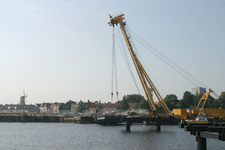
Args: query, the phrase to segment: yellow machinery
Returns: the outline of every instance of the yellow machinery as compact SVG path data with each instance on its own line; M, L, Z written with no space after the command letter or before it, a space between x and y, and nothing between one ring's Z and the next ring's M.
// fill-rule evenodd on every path
M200 105L204 99L203 105L202 103L202 108L204 108L204 106L211 92L214 92L210 89L209 88L209 92L204 92L204 93L197 106L195 110L199 110Z
M199 110L202 109L203 109L209 96L211 92L214 92L210 89L209 88L209 92L207 92L205 91L202 96L196 108L194 110L193 109L191 113L193 114L197 114L201 111ZM201 108L200 107L200 106L203 101L202 107L201 105Z
M175 118L187 118L187 115L194 114L196 115L200 113L198 112L202 112L202 110L204 107L209 96L211 92L214 92L210 89L209 88L209 92L204 92L204 93L201 98L197 106L194 110L190 110L190 113L189 110L183 109L173 109L173 111ZM202 107L201 105L201 109L200 106L203 101ZM204 113L206 113L205 111ZM208 111L207 112L208 114Z
M224 115L225 110L224 109L208 108L204 108L205 105L208 98L210 94L210 93L214 92L210 89L209 88L209 92L204 92L204 93L197 106L195 110L192 110L192 114L196 114L200 115L201 113L206 115L208 117L213 117L217 119L224 120L225 118L225 113ZM204 103L202 105L200 109L200 106L202 102Z
M153 114L156 114L157 110L152 97L150 90L149 91L149 86L151 87L152 89L166 113L166 116L170 116L172 115L169 109L164 101L157 90L153 83L149 77L146 72L136 55L131 44L130 39L125 29L126 22L122 21L124 20L124 14L122 14L115 17L112 17L110 14L110 22L108 23L111 27L111 24L114 28L114 26L119 24L122 33L127 46L133 62L137 72L143 88L145 92L147 99L151 109L153 112ZM148 114L150 114L149 112Z
M185 109L173 109L173 113L175 118L180 118L178 119L182 118L186 119L188 114L187 110Z

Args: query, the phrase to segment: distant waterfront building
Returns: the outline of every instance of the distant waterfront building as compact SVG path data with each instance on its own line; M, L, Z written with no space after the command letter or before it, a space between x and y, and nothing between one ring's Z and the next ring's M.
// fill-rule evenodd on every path
M105 113L114 113L120 110L120 103L112 103L108 102L110 103L104 103L100 104L102 105L102 112ZM93 106L89 108L90 113L96 113L96 110ZM96 106L97 108L97 104L93 104Z
M78 104L76 103L72 104L71 105L71 112L76 113L77 111Z
M154 102L155 105L158 105L160 103L158 102Z
M195 95L202 93L204 93L206 90L206 88L200 87L194 87L196 88L192 88L192 94Z
M40 109L40 113L53 113L53 105L52 107L53 103L44 103L44 102L40 104L36 104L39 108Z
M54 103L53 104L53 113L57 114L60 113L59 110L59 106L61 103L56 102Z
M6 104L1 106L0 107L0 113L24 113L22 112L29 113L40 113L40 109L34 105L27 105L11 104Z

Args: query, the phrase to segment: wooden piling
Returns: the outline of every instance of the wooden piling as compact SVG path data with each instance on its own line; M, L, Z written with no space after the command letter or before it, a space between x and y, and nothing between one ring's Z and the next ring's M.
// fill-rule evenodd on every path
M131 124L132 123L126 122L126 131L129 132L130 132L130 128Z
M161 122L159 121L156 122L157 130L157 131L161 131Z
M207 139L199 136L197 138L196 136L197 146L197 150L207 150L206 140Z

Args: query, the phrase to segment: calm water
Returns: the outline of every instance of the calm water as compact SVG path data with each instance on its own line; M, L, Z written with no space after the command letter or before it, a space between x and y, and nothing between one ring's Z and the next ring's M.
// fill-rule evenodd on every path
M156 150L175 150L179 149L186 150L190 150L197 149L197 144L195 140L195 136L190 135L190 133L185 131L177 126L161 126L161 132L156 132L155 126L147 126L142 124L136 125L131 125L131 132L126 132L125 129L126 129L125 125L110 126L106 126L95 124L85 124L63 123L0 123L0 149L19 150L70 150L72 149L89 150L145 150L149 149ZM215 140L211 139L207 139L207 146L208 150L218 150L225 149L225 142Z

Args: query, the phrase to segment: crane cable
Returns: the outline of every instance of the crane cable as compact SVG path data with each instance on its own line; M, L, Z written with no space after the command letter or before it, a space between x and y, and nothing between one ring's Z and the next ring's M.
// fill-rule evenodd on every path
M151 51L152 53L166 64L178 73L185 78L190 82L196 86L198 86L198 84L197 84L191 80L180 71L175 67L169 63L159 55L153 51ZM147 49L149 48L147 46L142 44L143 43L140 43L141 42L137 40L140 44Z
M129 62L126 54L127 50L125 50L124 45L122 41L123 41L121 35L121 34L118 34L120 39L121 44L123 49L123 53L121 50L121 52L123 55L125 61L127 65L132 76L132 78L137 89L138 93L138 94L142 95L141 94L140 90L137 84L137 82L135 78ZM131 36L133 35L129 34L129 28L125 27L125 31L126 30L133 48L134 49L137 56L141 56L138 54L138 52L133 41ZM165 96L166 95L164 90L160 87L160 88L163 92ZM117 31L120 33L120 32L118 28L117 27ZM126 26L128 26L127 24Z
M210 89L209 87L196 78L181 67L166 56L158 50L143 39L131 30L129 29L130 32L141 45L150 51L157 57L162 60L162 61L173 69L178 73L185 78L190 82L196 86L198 86L198 84L202 85L209 89ZM212 93L218 98L219 96L214 92Z
M114 29L113 27L112 36L113 40L112 53L112 67L111 80L111 101L113 101L113 91L114 77L114 68L113 70L114 66L114 62L113 64L114 60L113 57L114 59L114 52L113 52L115 48L114 45L115 47L114 40Z
M118 90L117 75L117 71L116 62L116 58L115 43L115 29L113 26L112 35L113 40L112 53L112 70L111 85L111 101L113 101L113 94L114 88L113 90L114 86L114 75L115 77L116 93L117 100L119 99L118 94Z
M137 49L133 40L133 38L132 33L131 35L128 27L128 25L126 25L125 30L126 30L128 35L129 35L130 41L131 44L135 53L139 60L142 60L142 64L146 64L145 63L141 57L141 56L138 51L138 49ZM157 84L160 89L164 94L165 96L166 94L165 95L166 92L162 89L164 88L160 87L160 84ZM156 78L154 82L157 82L158 83L156 80ZM146 66L145 69L147 68ZM150 72L149 70L148 72ZM151 88L150 86L149 88ZM153 75L152 76L153 78Z
M118 45L122 54L126 64L129 70L131 75L136 88L139 95L141 94L141 93L136 80L134 76L134 74L131 68L130 64L128 60L128 57L126 52L127 52L124 45L122 37L118 28L117 29L118 34L116 35L119 35L119 40L118 42L118 38L116 38L118 43Z

